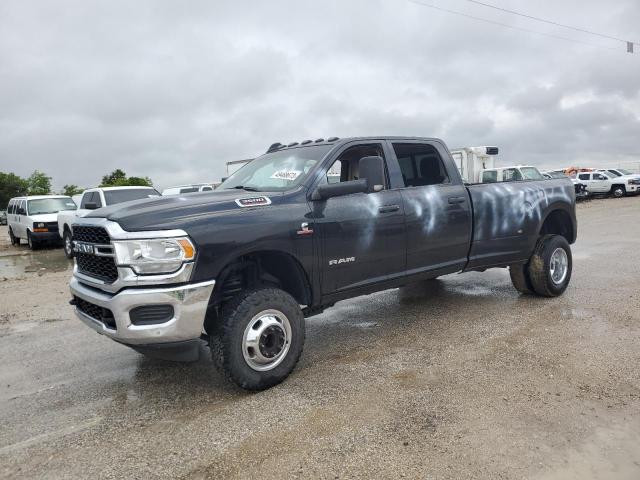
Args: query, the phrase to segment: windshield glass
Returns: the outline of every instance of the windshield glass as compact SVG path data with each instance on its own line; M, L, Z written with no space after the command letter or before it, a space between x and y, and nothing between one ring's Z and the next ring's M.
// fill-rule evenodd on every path
M133 189L111 190L103 191L107 205L111 205L129 201L144 199L160 196L160 195L155 189Z
M524 167L520 169L523 177L524 179L537 180L545 179L535 167Z
M618 169L618 171L624 175L631 175L634 173L626 169Z
M232 175L222 183L219 189L245 189L251 191L283 191L288 190L301 184L311 169L330 151L333 146L324 144L300 148L287 149L263 155L253 160Z
M75 210L78 208L71 198L67 197L63 197L61 198L50 198L31 200L28 201L28 214L33 215L57 213L60 211L69 210Z
M554 179L564 178L568 178L567 176L560 172L546 172L547 175Z

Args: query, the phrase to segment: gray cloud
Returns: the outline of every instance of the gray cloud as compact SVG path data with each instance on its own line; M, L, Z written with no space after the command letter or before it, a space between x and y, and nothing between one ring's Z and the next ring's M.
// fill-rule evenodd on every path
M261 154L270 143L320 137L382 134L440 136L451 146L496 144L502 147L501 161L545 165L640 162L637 139L640 128L640 55L624 54L624 45L499 14L459 0L433 2L451 9L620 49L613 52L472 21L400 0L367 0L316 2L273 1L260 2L90 1L47 2L7 0L0 7L0 170L26 175L38 167L53 176L56 189L67 183L94 186L103 174L119 167L134 175L148 175L161 187L181 182L215 180L224 175L224 162ZM495 0L502 6L624 37L633 35L640 20L640 6L633 0L608 5L594 1L567 0L543 6L520 0Z

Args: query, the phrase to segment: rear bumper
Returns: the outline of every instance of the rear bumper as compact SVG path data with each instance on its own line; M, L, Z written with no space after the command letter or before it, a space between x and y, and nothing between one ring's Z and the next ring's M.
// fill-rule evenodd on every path
M201 335L208 304L216 281L212 281L165 288L131 288L123 290L114 295L86 286L73 277L70 283L71 294L93 305L110 311L113 318L106 322L83 311L77 305L75 309L76 314L81 321L97 332L145 353L161 350L163 345L169 349L174 346L179 349L178 341L193 344ZM171 305L173 309L173 317L162 323L136 325L131 322L130 312L133 308L152 305Z

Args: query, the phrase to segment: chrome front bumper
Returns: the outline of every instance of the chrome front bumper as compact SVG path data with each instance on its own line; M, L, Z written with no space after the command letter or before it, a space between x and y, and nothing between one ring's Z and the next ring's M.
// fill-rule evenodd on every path
M198 339L201 335L209 300L215 284L215 280L173 287L145 288L128 288L114 294L99 291L85 285L72 276L70 287L72 295L92 304L111 310L115 321L116 329L109 328L105 323L84 313L76 307L76 315L87 325L99 333L125 344L133 346L141 346ZM149 325L133 325L128 313L135 307L159 304L173 305L174 317L164 323Z

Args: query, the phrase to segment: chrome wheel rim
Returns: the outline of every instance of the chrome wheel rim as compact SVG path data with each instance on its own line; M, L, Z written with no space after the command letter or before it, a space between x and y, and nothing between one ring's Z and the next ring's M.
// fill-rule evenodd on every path
M69 235L65 235L65 250L68 255L70 255L72 251L72 246L71 242L72 242L71 238Z
M563 283L566 278L568 271L568 257L566 251L562 248L558 248L553 251L551 256L550 263L550 273L552 281L555 285L559 285Z
M283 313L277 310L270 309L262 311L253 317L245 329L242 341L242 352L245 360L249 367L257 371L267 371L276 367L285 359L290 347L292 334L289 320Z

